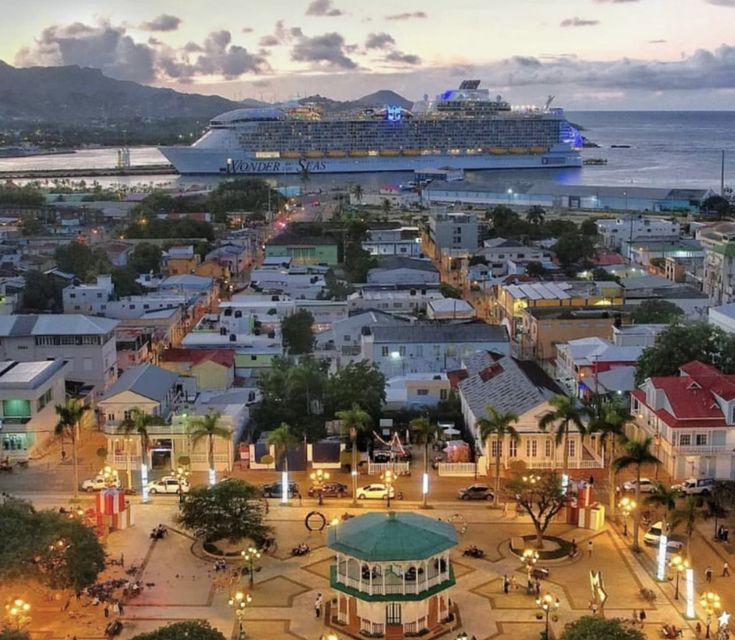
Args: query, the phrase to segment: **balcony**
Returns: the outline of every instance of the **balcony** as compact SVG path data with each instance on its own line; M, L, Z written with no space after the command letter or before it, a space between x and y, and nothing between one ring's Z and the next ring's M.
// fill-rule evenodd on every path
M687 446L677 446L673 447L673 452L677 455L713 455L723 453L727 453L733 450L731 446L725 445L703 445L701 446L693 445Z
M413 579L404 578L392 572L387 566L383 568L384 573L374 572L371 581L369 573L358 576L355 565L351 563L346 573L337 573L337 566L333 565L330 569L330 583L332 588L364 600L377 601L408 600L423 600L455 584L455 577L451 565L448 571L441 572L433 568L428 569L427 573L421 572Z

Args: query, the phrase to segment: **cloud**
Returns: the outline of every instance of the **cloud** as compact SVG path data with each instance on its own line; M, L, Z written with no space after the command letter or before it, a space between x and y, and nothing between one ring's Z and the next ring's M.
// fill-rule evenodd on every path
M393 45L395 45L395 39L388 33L380 32L382 33L372 33L368 35L365 44L365 49L383 49Z
M278 20L275 25L273 34L263 36L259 41L259 45L262 47L271 47L290 42L303 36L303 32L301 28L297 27L287 27L284 20Z
M399 51L391 51L384 57L385 61L402 65L413 66L421 64L421 58L418 56L413 54L409 54Z
M308 16L326 16L333 17L342 15L342 11L334 7L333 6L331 0L313 0L308 6L305 13Z
M582 19L578 17L571 18L565 19L560 22L560 27L580 27L595 26L599 24L599 20Z
M708 2L707 3L718 6L731 7L735 7L735 0L705 0Z
M105 20L94 26L77 23L69 25L54 25L46 28L32 46L22 48L16 53L15 62L16 66L52 66L75 65L98 68L106 75L117 79L141 82L149 82L155 79L155 51L150 45L136 42L128 35L123 27L115 27Z
M346 70L355 69L359 66L345 53L346 44L342 35L333 32L313 37L302 36L296 43L291 51L291 60L309 63L312 67L336 70Z
M182 20L176 16L165 14L161 14L152 20L147 22L143 22L139 26L140 29L148 31L158 31L163 32L176 31L181 24Z
M259 42L259 46L264 47L270 47L279 45L280 43L279 39L273 35L267 35L260 38Z
M428 17L424 11L417 11L415 12L407 12L389 15L385 16L385 19L391 21L399 21L413 19L424 19Z
M253 28L249 27L243 27L241 30L242 33L248 34L253 32L254 30Z
M669 42L665 39L655 39L647 41L650 44L661 44Z

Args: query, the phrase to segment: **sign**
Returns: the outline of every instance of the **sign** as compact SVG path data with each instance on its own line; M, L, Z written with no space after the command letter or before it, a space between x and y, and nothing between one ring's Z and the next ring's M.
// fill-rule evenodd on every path
M316 173L328 171L328 163L324 160L309 160L302 158L295 162L287 162L279 160L237 159L228 159L224 166L220 168L220 173L233 174L264 174L297 173L307 172Z

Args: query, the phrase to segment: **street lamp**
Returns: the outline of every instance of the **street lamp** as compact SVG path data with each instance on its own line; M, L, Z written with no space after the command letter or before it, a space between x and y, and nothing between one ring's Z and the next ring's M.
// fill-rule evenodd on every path
M679 554L676 554L669 559L669 566L674 570L676 575L675 580L675 592L674 599L679 600L679 586L680 574L689 568L689 561Z
M633 511L638 507L636 501L628 497L624 497L619 501L618 506L622 512L624 520L623 535L627 537L628 533L628 518Z
M388 469L380 476L386 486L387 503L387 507L390 508L391 502L391 498L392 486L395 479L395 475L393 471Z
M249 575L249 584L252 588L254 581L254 576L255 564L256 560L261 557L261 554L255 547L251 546L246 549L241 551L241 555L244 561L248 567Z
M179 465L176 470L175 474L178 485L179 503L182 504L184 500L184 496L183 485L189 484L189 473L186 469Z
M110 466L106 465L99 471L98 476L102 478L105 488L113 488L119 486L119 479L118 472Z
M310 478L318 495L318 504L323 506L323 499L324 485L325 481L329 480L330 474L321 469L317 469L316 471L310 474Z
M543 596L539 596L536 600L536 604L544 611L545 617L545 631L544 640L549 640L549 618L551 610L558 610L560 606L559 598L552 594L547 592Z
M239 635L240 639L244 638L243 620L245 613L246 606L252 601L252 595L237 591L228 601L228 606L232 607L235 612L235 615L238 621Z
M530 548L525 548L521 557L522 561L526 567L527 575L527 591L530 593L532 581L531 580L533 568L538 561L540 556L537 550Z
M11 603L6 605L7 615L12 625L14 623L19 631L30 619L29 616L29 612L31 608L30 604L20 598L16 598Z
M717 593L710 591L701 593L700 598L700 606L704 609L706 616L705 623L706 631L705 638L710 638L710 627L713 615L717 613L721 607L721 602L720 597Z

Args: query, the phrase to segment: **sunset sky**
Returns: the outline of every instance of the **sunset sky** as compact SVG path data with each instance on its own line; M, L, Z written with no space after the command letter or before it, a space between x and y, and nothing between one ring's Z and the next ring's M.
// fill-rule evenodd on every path
M75 64L99 68L111 77L182 90L270 100L317 93L340 99L354 98L381 88L392 89L411 99L438 92L466 78L478 78L492 90L517 103L542 102L549 93L568 108L611 109L657 108L732 109L735 101L735 0L369 0L220 0L213 2L182 0L28 0L3 3L3 19L0 25L0 59L15 66Z

